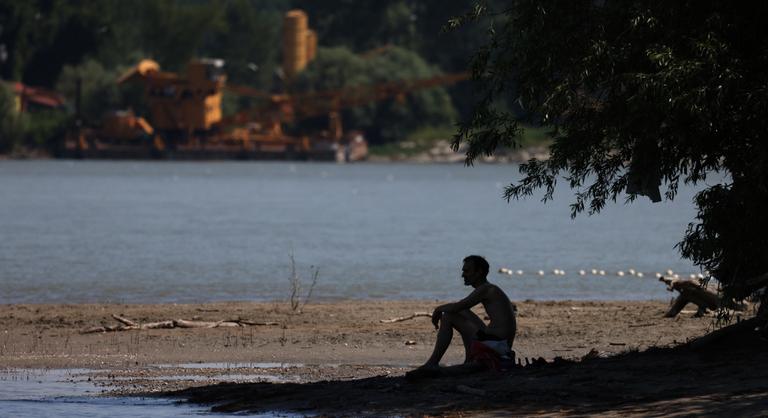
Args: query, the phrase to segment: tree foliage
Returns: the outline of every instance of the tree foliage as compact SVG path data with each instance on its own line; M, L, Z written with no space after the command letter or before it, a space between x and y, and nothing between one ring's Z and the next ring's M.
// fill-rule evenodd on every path
M480 4L453 24L467 23L482 15L495 14L494 25L490 27L491 39L474 57L472 74L482 88L481 100L456 137L453 146L468 142L467 163L471 164L477 156L492 153L500 145L514 145L522 119L515 113L499 109L496 102L512 92L534 122L551 126L556 136L549 161L530 161L520 167L524 178L506 188L506 199L519 199L543 188L546 200L550 199L558 181L565 181L576 192L571 214L599 212L607 202L624 197L630 201L642 194L653 196L658 185L665 187L665 198L674 199L679 183L701 184L709 178L728 178L721 184L709 185L694 198L699 212L679 245L682 255L708 271L739 298L756 289L742 286L749 279L768 271L768 214L763 205L768 199L768 145L764 138L768 128L765 116L768 105L768 4L760 2L678 1L591 1L518 0L509 3L504 11L492 11Z
M115 17L109 12L108 2L100 2L51 0L36 0L24 1L0 0L0 43L5 50L5 62L0 61L0 73L5 79L22 80L31 85L50 86L54 83L62 66L69 64L76 64L91 52L100 49L107 38L103 36L111 18Z
M16 109L15 99L13 91L4 83L0 82L0 152L7 152L11 150L18 139L20 130L19 125L19 115Z
M279 21L281 21L284 2L269 2L249 0L232 0L221 5L222 9L221 14L222 23L210 32L201 49L208 56L225 59L228 80L236 84L243 84L266 89L270 87L274 70L279 61L280 53L278 46L281 42Z
M417 54L404 48L394 47L372 57L358 55L343 47L320 48L317 57L298 78L296 88L305 91L326 91L354 87L374 85L391 81L426 79L437 75L441 72L427 63ZM364 106L343 110L344 121L348 128L365 130L374 142L384 143L403 139L408 132L422 126L451 124L455 120L456 114L445 88L434 88L428 90L412 92L406 95L404 102L399 102L393 98L380 102L372 102Z
M386 45L392 45L415 52L431 65L446 73L467 72L471 55L483 45L488 36L486 29L479 25L466 25L449 30L444 29L450 18L464 12L468 4L467 0L381 0L366 2L364 7L360 7L360 2L353 0L325 0L320 2L311 0L295 0L293 6L306 10L312 26L317 30L322 44L330 46L342 46L356 53L362 54ZM460 83L447 88L459 113L465 115L469 113L473 102L474 92L470 83ZM487 0L490 5L505 3L499 0Z
M43 110L32 113L22 113L17 110L17 98L10 86L0 82L0 152L7 153L16 151L25 148L55 147L54 139L63 134L67 116L61 112Z
M81 116L85 119L91 121L99 121L106 110L123 108L124 104L122 100L121 90L115 81L120 75L121 71L128 68L121 68L113 70L107 70L97 61L90 59L77 66L64 66L55 89L67 97L75 98L77 94L77 83L80 82L81 96Z
M249 86L263 90L274 90L277 70L280 64L282 17L287 10L297 7L306 10L311 28L317 31L320 45L324 47L326 73L346 74L351 71L340 67L351 64L356 72L347 83L361 77L371 82L465 71L470 51L482 44L486 30L469 27L450 32L441 31L448 17L461 11L466 4L464 0L385 0L369 2L362 8L358 2L346 0L311 1L299 0L101 0L96 2L80 0L0 0L0 77L36 86L62 89L71 105L74 101L74 74L84 74L83 108L90 122L96 123L102 111L131 107L139 111L137 103L126 100L124 93L105 78L136 64L142 58L152 58L168 71L184 71L187 61L197 57L223 58L229 83ZM455 108L464 113L471 92L465 82L451 88L419 93L411 97L405 105L387 102L348 112L347 126L365 128L375 142L402 139L413 129L426 124L452 124ZM250 98L226 95L226 113L233 113L251 105ZM372 54L365 61L361 55L385 45L391 48L384 53ZM345 58L341 52L331 52L338 47L349 53ZM359 60L365 69L354 67Z

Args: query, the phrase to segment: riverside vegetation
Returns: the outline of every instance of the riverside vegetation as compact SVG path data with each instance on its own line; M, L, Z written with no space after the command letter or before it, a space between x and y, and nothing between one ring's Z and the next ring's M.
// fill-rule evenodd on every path
M66 96L68 107L50 114L37 112L10 123L11 111L0 95L0 154L30 154L35 151L54 152L57 139L74 124L77 80L82 81L81 116L85 125L98 125L105 110L133 109L140 117L147 114L140 86L118 86L114 81L141 58L152 57L167 71L179 72L194 57L224 58L229 82L266 91L274 90L280 51L282 16L287 10L295 8L306 10L318 33L320 47L316 58L295 83L292 89L321 90L407 79L427 78L442 73L466 72L470 54L487 37L483 28L470 28L447 32L441 30L450 17L463 12L467 2L429 0L414 2L403 0L376 1L364 8L349 0L318 2L303 0L236 0L216 2L201 2L193 0L151 1L56 2L0 0L0 45L6 57L0 65L0 78L55 90ZM435 88L410 95L403 101L386 101L343 111L344 129L362 131L373 146L392 144L419 130L430 127L449 128L467 113L473 101L473 90L466 82L449 88ZM224 114L232 114L251 105L249 98L224 94ZM326 120L305 120L290 128L300 132L327 126Z

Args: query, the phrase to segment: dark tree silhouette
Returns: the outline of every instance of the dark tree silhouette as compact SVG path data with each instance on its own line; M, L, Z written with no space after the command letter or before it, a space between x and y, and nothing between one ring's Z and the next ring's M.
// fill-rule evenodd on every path
M709 178L708 186L694 198L699 213L678 245L682 255L708 271L724 285L727 296L740 298L766 288L768 267L768 143L765 136L768 131L768 2L588 0L563 1L547 0L521 0L509 2L502 11L490 11L479 2L471 12L450 22L457 27L482 17L491 17L490 41L474 55L473 74L481 89L480 101L455 138L454 147L467 142L466 163L471 164L479 155L492 154L499 145L514 146L523 119L552 127L555 137L549 161L530 161L520 167L524 178L506 188L506 199L519 199L543 188L545 201L551 198L557 181L565 181L574 191L573 216L580 212L598 213L608 201L645 195L653 200L674 199L679 183L698 184ZM507 111L498 103L508 101L510 94L526 113Z

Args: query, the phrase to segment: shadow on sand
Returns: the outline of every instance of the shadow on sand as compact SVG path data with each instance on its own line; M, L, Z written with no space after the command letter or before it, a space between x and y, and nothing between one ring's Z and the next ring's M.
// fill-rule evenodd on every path
M688 344L670 348L653 348L642 352L630 351L611 357L595 357L577 361L562 360L516 367L504 373L473 372L460 368L447 368L443 377L408 382L404 377L378 376L364 379L305 383L257 383L239 384L225 383L164 394L207 405L220 412L251 412L290 411L300 413L338 415L449 415L480 413L489 416L544 414L561 415L590 415L610 412L623 415L666 416L676 414L750 416L764 413L768 407L768 344L753 333L745 332L721 342L696 348Z

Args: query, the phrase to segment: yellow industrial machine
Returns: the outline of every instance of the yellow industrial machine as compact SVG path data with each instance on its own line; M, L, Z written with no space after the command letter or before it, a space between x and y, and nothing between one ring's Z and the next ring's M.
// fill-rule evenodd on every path
M153 143L155 151L167 151L193 153L241 153L244 158L258 152L283 153L298 153L307 158L320 157L317 152L309 156L312 149L307 138L294 137L283 134L281 124L283 119L280 106L270 107L246 119L222 118L222 97L226 79L223 69L223 61L215 59L203 59L190 61L185 75L160 71L159 65L151 60L144 60L120 78L119 83L140 81L144 84L146 101L148 105L153 128L156 132ZM242 86L227 86L229 91L241 94L257 94L255 90ZM275 98L281 96L258 92L259 97L277 105Z
M171 149L188 144L199 144L199 140L205 141L215 133L214 129L222 120L222 89L225 85L226 77L223 71L224 64L223 60L213 59L194 60L189 63L185 75L161 71L159 64L152 60L146 59L118 79L118 84L140 81L144 83L146 101L151 117L152 126L157 133L154 140L154 147L159 151L167 147ZM104 121L105 131L119 121Z
M144 86L144 95L149 111L150 122L129 112L113 112L103 120L101 129L81 130L67 141L66 147L76 155L88 157L110 157L223 158L338 159L343 158L364 159L368 146L359 134L344 138L339 110L393 97L401 100L405 94L421 89L454 83L467 78L467 73L434 77L429 79L394 82L335 90L294 95L266 93L246 86L227 85L223 59L200 59L191 61L183 74L162 71L157 62L146 58L118 79L118 83L142 82ZM317 35L308 28L306 13L293 9L284 16L282 73L288 83L314 58L317 46ZM311 137L285 135L282 125L296 120L328 114L329 129ZM265 105L224 118L222 114L222 96L225 89L232 93L260 98Z
M223 61L206 59L190 61L185 75L161 71L159 64L152 60L145 59L117 80L119 84L138 81L143 82L146 102L149 109L151 123L141 117L135 116L132 111L108 112L103 119L101 129L85 129L80 131L75 146L79 155L112 157L124 155L131 157L157 155L168 150L174 150L179 146L195 146L213 134L222 117L221 105L222 91L226 77L223 72Z
M226 77L223 71L224 64L223 60L211 59L193 60L188 64L186 76L160 71L160 66L154 61L145 59L118 80L118 84L139 80L145 83L145 94L151 115L154 128L161 131L180 131L190 133L208 131L221 120L222 89L225 83Z

